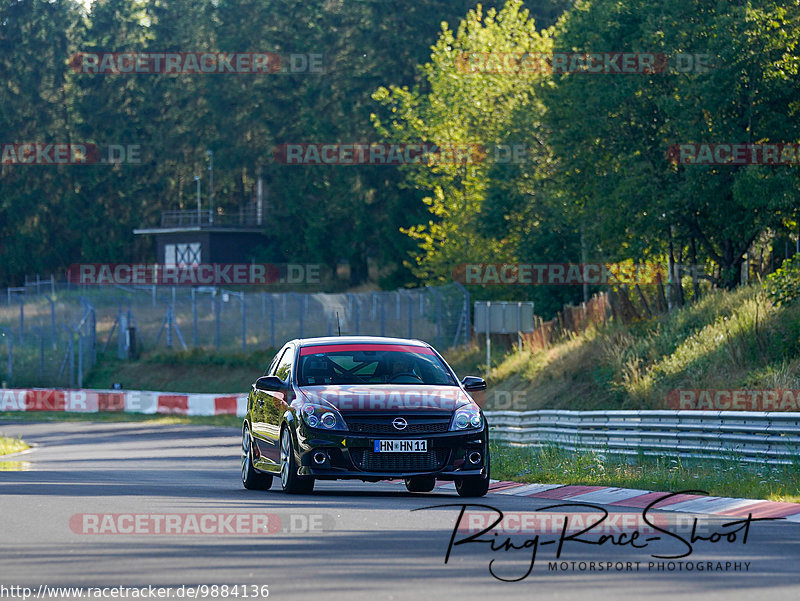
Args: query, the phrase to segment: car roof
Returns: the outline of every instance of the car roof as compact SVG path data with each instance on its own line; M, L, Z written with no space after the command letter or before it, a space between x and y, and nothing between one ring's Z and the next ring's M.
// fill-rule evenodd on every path
M433 348L429 344L423 341L415 339L410 339L374 336L330 336L326 337L321 337L297 339L290 341L302 347L322 345L353 344L363 343L372 344L398 344L410 346L418 346L428 348Z

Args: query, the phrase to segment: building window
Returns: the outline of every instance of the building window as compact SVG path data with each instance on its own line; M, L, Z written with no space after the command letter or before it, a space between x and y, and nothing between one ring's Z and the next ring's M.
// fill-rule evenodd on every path
M201 243L183 243L181 244L165 244L165 255L164 262L168 265L178 265L182 266L189 265L197 265L201 263Z

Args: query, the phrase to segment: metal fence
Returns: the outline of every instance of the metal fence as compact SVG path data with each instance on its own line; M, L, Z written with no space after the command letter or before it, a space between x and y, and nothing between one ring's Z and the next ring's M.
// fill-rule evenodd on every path
M658 411L580 411L540 410L524 412L486 412L487 420L492 428L492 440L508 443L538 447L553 446L567 450L602 452L618 455L640 455L734 460L753 463L792 464L800 461L800 412L750 412Z
M165 287L79 286L38 278L27 281L24 287L8 289L4 305L0 305L0 378L9 386L80 386L89 368L93 365L98 354L114 352L120 359L142 351L201 348L230 352L277 348L290 338L348 334L418 338L445 349L468 342L471 330L469 293L459 284L403 290L336 294L250 291L245 292L213 287Z

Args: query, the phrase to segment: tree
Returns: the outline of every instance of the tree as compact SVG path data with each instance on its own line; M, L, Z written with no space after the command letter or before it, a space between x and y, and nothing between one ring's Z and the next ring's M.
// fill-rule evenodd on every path
M484 16L481 5L469 12L454 34L445 23L428 62L421 69L427 88L398 86L379 89L374 96L385 108L382 115L373 117L375 126L384 138L396 143L427 143L443 149L440 154L433 153L429 160L406 168L407 182L427 194L424 199L430 214L428 221L402 230L418 243L420 251L413 264L416 275L429 283L449 279L457 263L513 259L516 253L514 235L497 237L484 230L482 223L489 193L494 190L497 201L498 190L491 178L492 169L498 177L506 167L495 161L495 150L519 144L527 149L529 165L546 164L549 150L536 137L542 133L540 124L543 108L534 91L547 77L542 71L511 66L512 74L501 68L470 67L471 61L516 59L526 54L538 57L549 50L551 41L546 34L540 34L520 1L510 0L502 10L489 9ZM496 215L509 214L503 202L491 206ZM535 169L525 171L525 177L536 177L541 172Z
M671 145L690 143L748 143L797 140L797 125L786 126L785 117L796 113L797 81L788 76L797 66L792 54L798 40L798 6L786 7L770 1L723 3L707 1L662 5L637 0L623 4L603 0L591 3L581 2L562 18L555 38L558 50L585 52L660 52L671 58L667 72L637 75L594 75L575 73L557 76L553 93L547 99L549 122L569 202L584 214L594 247L610 258L662 257L673 243L693 244L720 267L722 286L736 286L744 253L763 230L776 226L792 203L795 176L785 167L675 165L666 152ZM710 69L682 71L675 67L681 53L710 54Z

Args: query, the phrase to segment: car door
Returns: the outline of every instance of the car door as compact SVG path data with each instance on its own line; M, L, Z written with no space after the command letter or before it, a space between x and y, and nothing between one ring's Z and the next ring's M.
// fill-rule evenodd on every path
M259 449L259 455L263 461L259 461L258 468L279 470L280 458L279 443L280 421L286 406L285 399L286 393L260 390L256 389L254 383L251 391L253 402L251 407L252 423L252 431ZM287 345L277 355L264 375L276 375L280 367L284 365L285 357L293 357L293 347Z
M279 449L279 442L280 432L283 416L289 406L290 399L288 397L292 388L292 384L295 350L294 345L288 345L285 351L275 367L273 375L286 382L286 389L279 391L273 391L265 392L264 414L264 425L265 433L274 444L276 464L280 462Z

